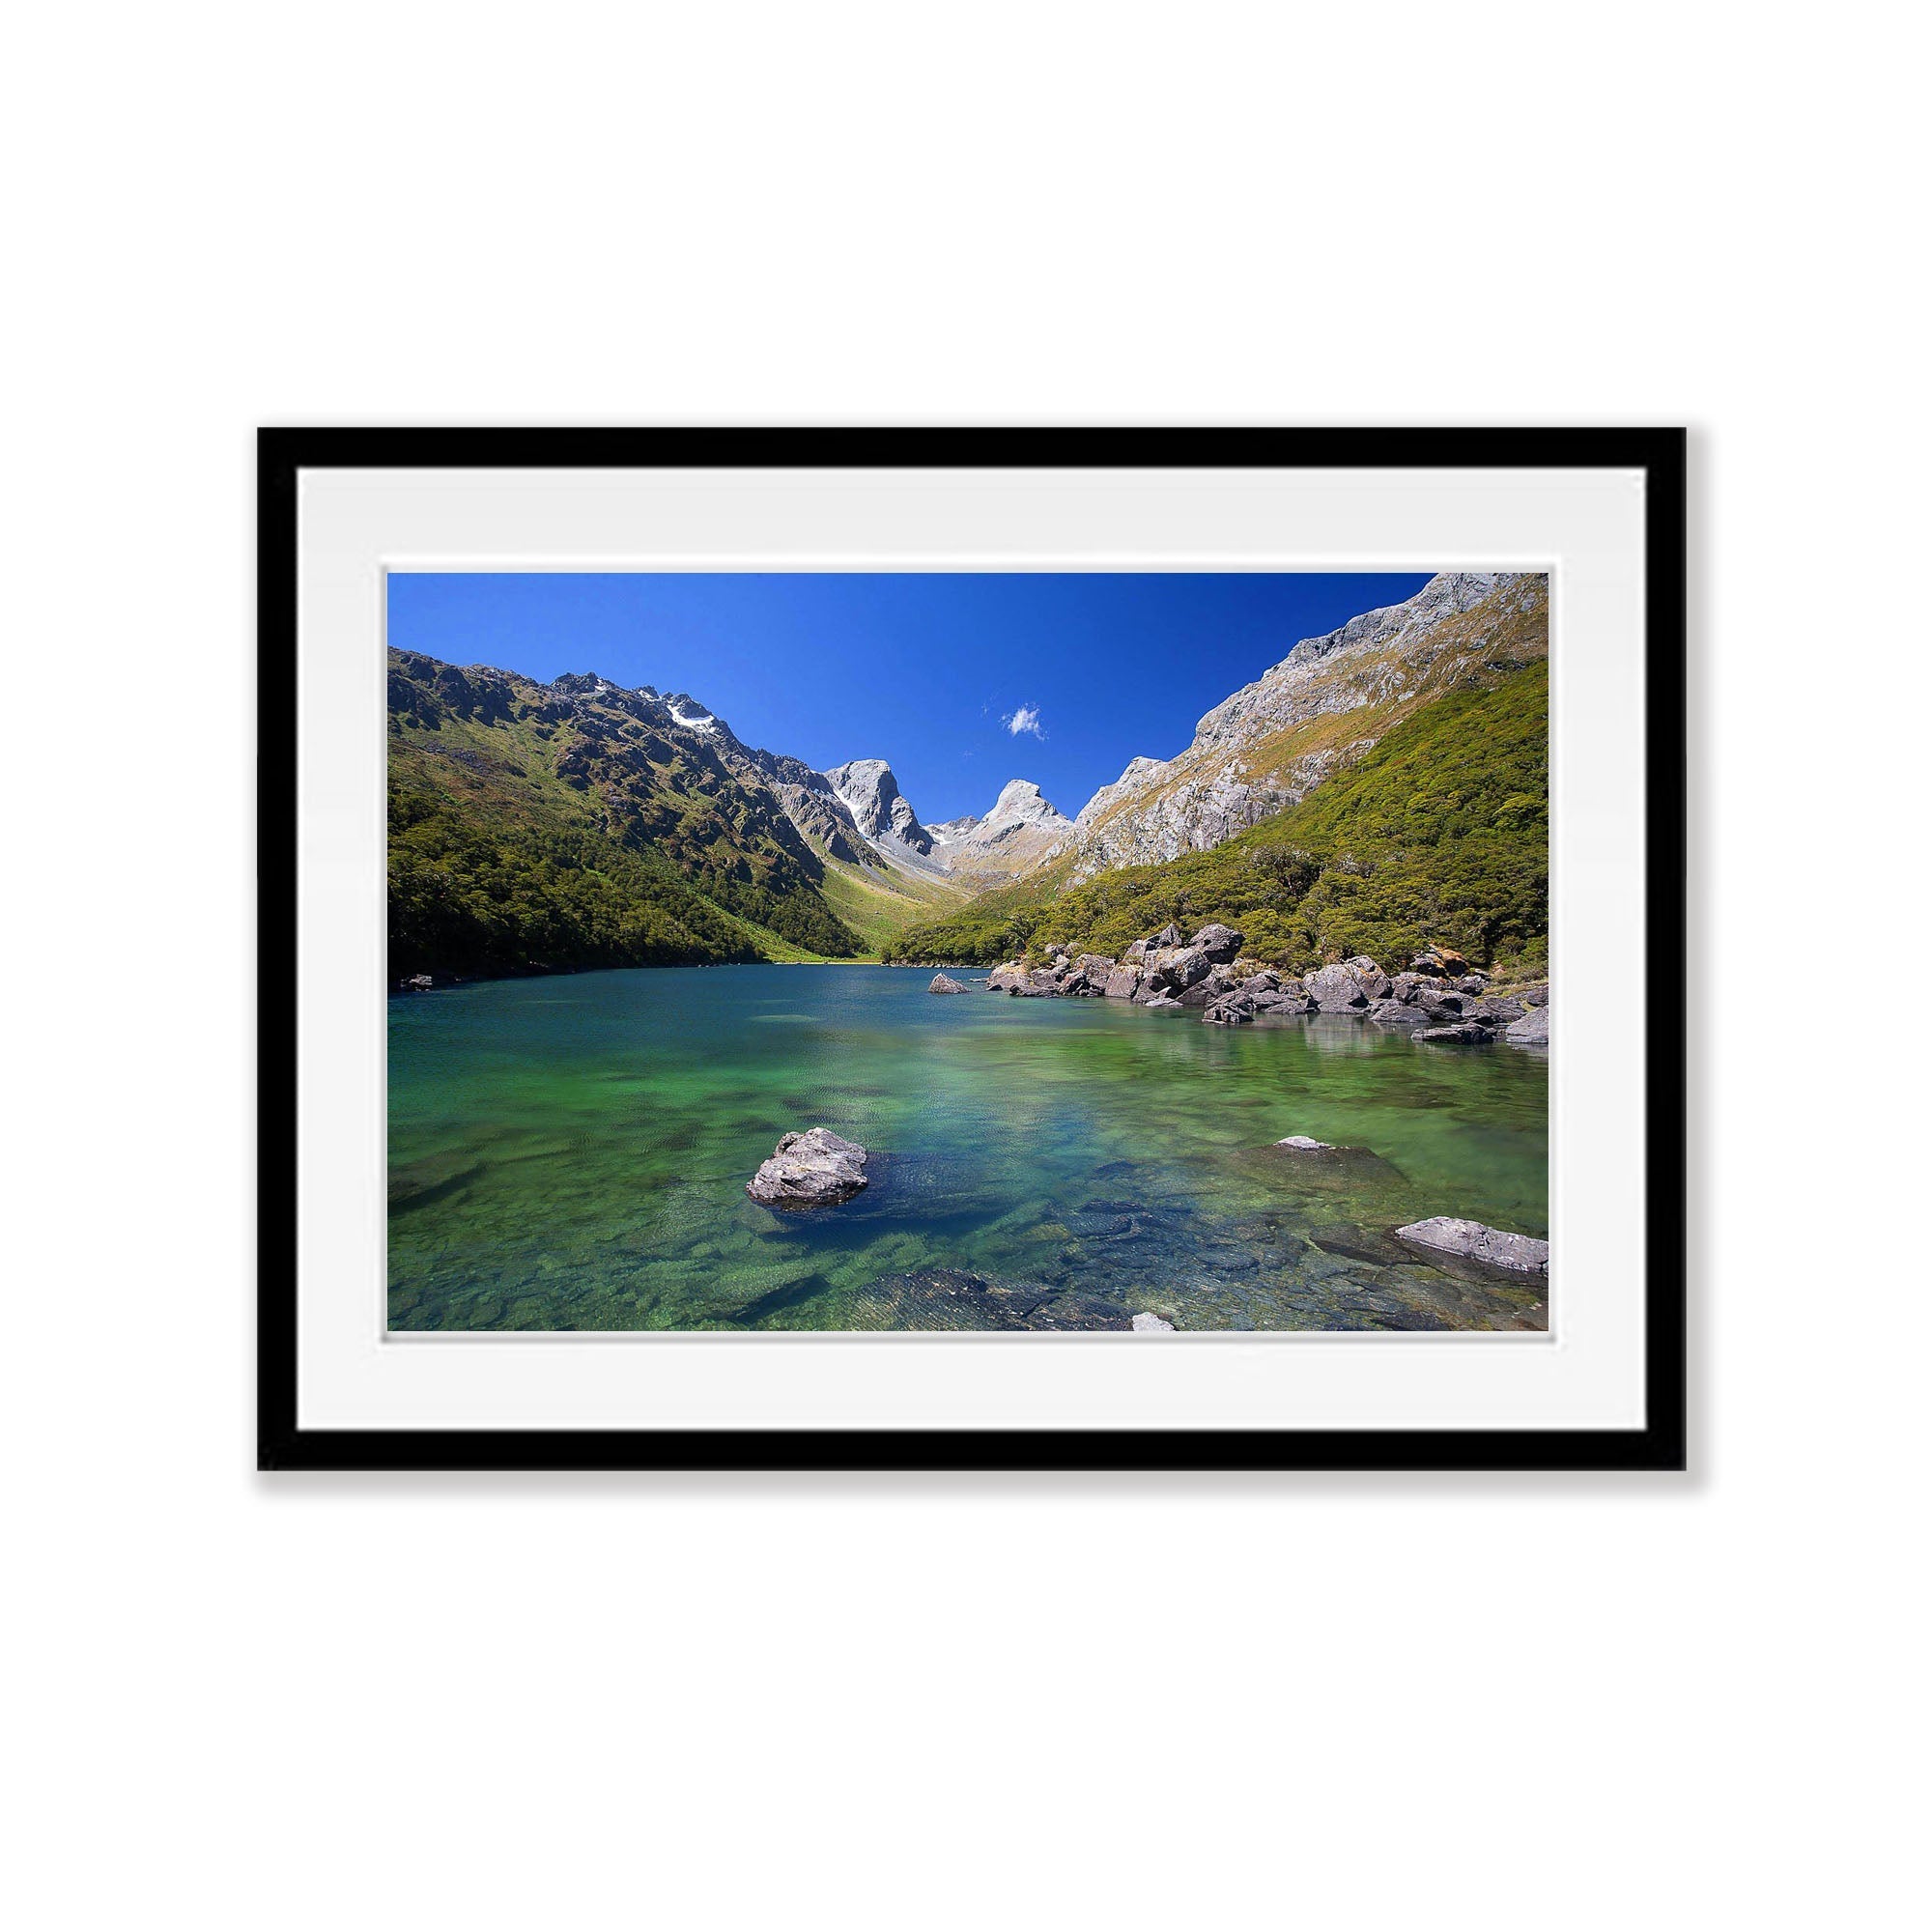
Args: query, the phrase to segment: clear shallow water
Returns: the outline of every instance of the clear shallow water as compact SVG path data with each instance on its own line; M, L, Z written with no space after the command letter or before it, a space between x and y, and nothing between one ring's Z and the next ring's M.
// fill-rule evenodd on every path
M1344 1017L1205 1027L1196 1013L1150 1013L1119 1002L928 995L929 970L775 966L616 972L476 984L389 1003L390 1326L402 1329L826 1328L987 1325L975 1311L996 1303L943 1271L963 1270L1004 1292L1098 1297L1130 1313L1151 1307L1187 1329L1546 1327L1543 1285L1428 1262L1389 1237L1396 1225L1440 1213L1547 1236L1547 1061L1509 1046L1435 1047ZM871 1149L868 1190L838 1208L781 1215L751 1202L743 1188L783 1131L822 1123ZM1334 1155L1288 1155L1269 1144L1301 1133L1350 1150Z

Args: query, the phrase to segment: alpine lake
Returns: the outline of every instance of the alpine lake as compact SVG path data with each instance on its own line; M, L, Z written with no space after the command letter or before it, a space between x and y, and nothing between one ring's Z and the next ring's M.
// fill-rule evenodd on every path
M1444 1214L1548 1236L1548 1060L1541 1050L1427 1043L1351 1017L1267 1018L1232 1028L1102 999L1012 999L985 991L982 969L954 969L968 994L930 994L931 968L776 965L623 971L467 984L388 1003L388 1320L392 1330L843 1330L1113 1326L1145 1309L1186 1330L1546 1329L1548 1284L1432 1255L1393 1236L1399 1225ZM865 1192L837 1207L786 1213L753 1203L744 1187L786 1130L828 1126L869 1150ZM1291 1134L1335 1144L1328 1154L1276 1149Z

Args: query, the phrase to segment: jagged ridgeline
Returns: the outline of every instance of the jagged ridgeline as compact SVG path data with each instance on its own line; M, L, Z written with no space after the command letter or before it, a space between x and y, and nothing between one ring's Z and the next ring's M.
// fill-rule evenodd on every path
M866 945L826 899L827 862L792 821L754 753L683 698L621 690L592 676L565 676L548 687L508 671L458 668L394 649L388 661L389 942L391 974L483 976L603 967L736 962L805 956L852 957Z
M1215 921L1240 928L1248 956L1296 972L1355 953L1405 959L1430 943L1451 945L1489 970L1530 979L1548 971L1548 895L1547 588L1541 580L1521 580L1468 614L1468 642L1426 667L1382 673L1368 702L1321 710L1299 731L1323 734L1327 765L1301 800L1209 846L1157 863L1124 866L1076 883L1080 861L1071 854L1032 879L989 893L953 916L910 928L886 955L906 962L994 964L1053 944L1117 957L1131 941L1174 922L1188 929Z
M1027 779L1007 782L989 812L924 825L883 758L860 757L827 771L748 745L691 696L572 674L549 683L394 649L389 664L391 971L399 978L800 958L995 963L1053 941L1107 955L1169 923L1239 926L1252 957L1294 971L1358 953L1389 958L1445 943L1491 969L1541 974L1548 948L1548 579L1532 573L1438 574L1412 597L1290 646L1275 666L1208 713L1174 757L1138 756L1069 820Z

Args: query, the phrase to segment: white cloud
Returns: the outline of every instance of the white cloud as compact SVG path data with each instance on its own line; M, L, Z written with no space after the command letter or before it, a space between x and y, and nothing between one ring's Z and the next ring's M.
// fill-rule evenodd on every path
M1016 737L1023 734L1029 734L1043 740L1044 736L1038 707L1023 703L1016 711L1003 715L1002 722L1010 734Z

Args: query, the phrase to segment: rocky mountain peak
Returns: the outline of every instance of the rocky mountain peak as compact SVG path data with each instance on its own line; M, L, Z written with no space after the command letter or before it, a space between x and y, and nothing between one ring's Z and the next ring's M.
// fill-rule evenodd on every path
M989 828L1016 824L1051 828L1071 827L1071 823L1044 797L1036 782L1015 779L1005 786L983 824Z
M836 767L822 774L850 810L861 832L870 839L891 839L923 856L930 854L934 840L919 820L909 802L900 794L892 768L882 759L858 759Z

